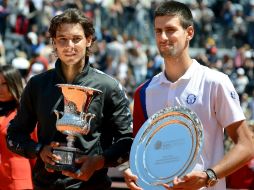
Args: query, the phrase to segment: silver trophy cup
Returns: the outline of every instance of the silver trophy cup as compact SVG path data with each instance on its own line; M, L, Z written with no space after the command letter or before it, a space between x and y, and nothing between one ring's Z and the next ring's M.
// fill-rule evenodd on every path
M54 147L52 151L56 155L61 157L61 160L57 161L55 165L46 164L48 168L58 171L66 170L74 172L77 168L74 159L85 153L79 149L74 147L74 143L77 137L80 138L84 138L81 136L89 134L90 129L90 125L91 121L95 116L96 114L88 113L88 109L90 104L94 97L102 92L99 90L88 87L76 85L64 84L58 84L57 86L61 88L64 99L64 112L59 112L61 111L54 110L57 118L56 125L56 129L66 136L67 141L66 146L61 145L60 147Z

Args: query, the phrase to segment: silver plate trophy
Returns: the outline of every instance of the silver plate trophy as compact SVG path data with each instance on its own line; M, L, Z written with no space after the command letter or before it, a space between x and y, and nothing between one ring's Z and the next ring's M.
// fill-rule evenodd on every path
M54 111L57 117L56 125L56 129L65 135L66 135L67 145L53 148L53 153L61 157L61 160L56 163L55 165L51 165L47 164L47 168L51 168L51 169L59 171L66 170L73 171L73 172L77 170L75 162L75 158L85 153L74 147L74 143L77 137L80 138L84 138L81 136L89 134L90 128L90 124L91 120L95 117L95 114L88 113L88 109L90 104L94 97L102 92L99 90L88 87L76 85L64 84L58 84L57 86L60 88L64 97L64 112L62 112L55 110Z
M142 126L135 137L131 148L130 157L130 167L133 173L138 176L137 185L146 190L162 190L166 189L161 185L165 183L170 184L176 176L182 177L193 169L201 152L203 141L203 126L195 113L186 107L180 106L176 106L174 107L168 107L159 111L149 118Z

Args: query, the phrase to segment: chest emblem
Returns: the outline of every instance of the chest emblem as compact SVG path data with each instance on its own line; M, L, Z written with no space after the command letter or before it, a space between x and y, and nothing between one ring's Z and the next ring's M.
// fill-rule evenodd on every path
M194 104L197 98L196 95L192 94L189 94L187 97L186 102L189 104Z
M236 99L237 97L237 95L235 91L232 91L230 94L233 99Z

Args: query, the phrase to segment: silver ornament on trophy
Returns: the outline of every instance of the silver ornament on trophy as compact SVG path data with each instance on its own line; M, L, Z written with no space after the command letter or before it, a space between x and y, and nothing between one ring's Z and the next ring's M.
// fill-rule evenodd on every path
M63 134L66 135L67 144L64 146L62 145L58 147L54 147L52 151L54 154L61 157L61 160L57 161L55 165L51 165L47 164L47 168L49 168L58 171L66 170L75 172L77 169L75 162L75 158L79 157L80 155L85 154L79 148L74 147L74 143L77 137L80 139L83 135L87 135L90 131L90 127L91 120L97 115L90 113L88 113L88 109L91 103L95 96L103 92L93 88L83 86L66 84L58 84L57 86L61 88L62 93L64 97L64 113L57 110L54 110L57 117L56 125L56 129Z

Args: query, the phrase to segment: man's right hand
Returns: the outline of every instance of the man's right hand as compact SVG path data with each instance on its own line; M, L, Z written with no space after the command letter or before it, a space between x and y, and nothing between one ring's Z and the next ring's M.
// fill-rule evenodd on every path
M61 157L58 156L52 153L52 148L60 146L61 145L57 142L51 142L50 145L45 145L42 149L40 153L40 156L41 158L45 164L46 166L46 164L55 165L55 163L59 161L60 159L61 161ZM49 172L54 172L54 170L47 168L45 169Z
M124 171L123 173L125 181L128 187L132 190L143 190L143 189L137 186L136 182L138 178L138 177L131 172L130 168L129 168L125 170Z

